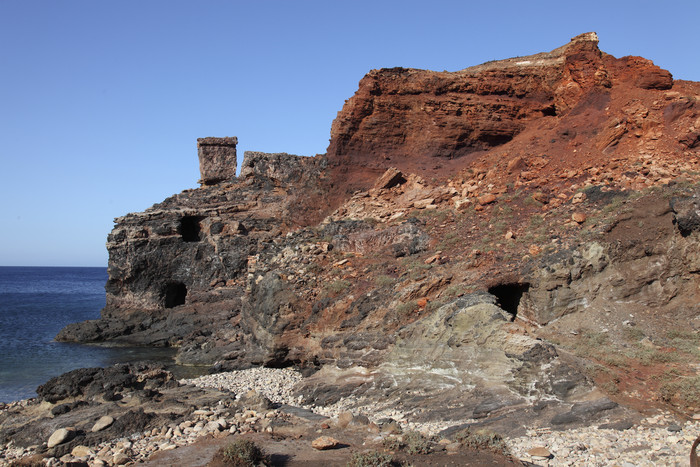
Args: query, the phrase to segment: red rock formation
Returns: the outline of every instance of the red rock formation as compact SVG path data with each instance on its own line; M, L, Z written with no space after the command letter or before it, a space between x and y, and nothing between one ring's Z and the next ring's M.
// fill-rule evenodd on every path
M573 385L588 386L563 360L553 371L554 347L545 348L533 336L575 340L582 324L597 323L613 330L635 313L650 309L647 336L662 335L656 324L697 319L700 236L694 201L700 193L682 188L700 172L700 88L698 83L673 81L669 73L638 57L615 58L598 50L595 33L580 36L552 52L493 62L452 73L397 68L370 72L334 122L328 157L304 158L281 154L246 152L240 177L233 179L225 161L236 160L232 146L205 148L202 176L206 186L176 195L142 213L121 216L107 242L110 255L107 301L101 320L67 326L57 339L178 346L179 363L212 364L218 370L249 365L376 366L393 359L392 365L453 361L463 375L472 374L471 362L482 361L484 372L514 366L489 381L521 381L522 396L532 400L532 387L569 403L569 386L542 384L543 364L550 382L571 380ZM465 396L463 383L433 405L459 409L459 419L476 418L494 408L522 404L505 385L494 407L492 383ZM334 391L314 392L317 404ZM632 192L646 196L634 206ZM667 191L649 194L651 186Z
M462 158L511 142L518 135L544 121L552 124L577 111L577 107L602 109L607 105L612 87L662 90L671 88L673 82L670 73L655 66L651 61L636 57L615 58L599 51L597 34L587 33L574 38L567 44L548 53L491 62L454 72L444 72L399 68L373 70L362 79L355 95L348 100L332 125L330 144L327 153L338 180L342 179L349 191L369 187L368 183L387 167L395 167L402 171L436 175L450 173L456 165L449 160L462 159L458 166L463 167L470 162ZM612 134L604 148L620 136Z

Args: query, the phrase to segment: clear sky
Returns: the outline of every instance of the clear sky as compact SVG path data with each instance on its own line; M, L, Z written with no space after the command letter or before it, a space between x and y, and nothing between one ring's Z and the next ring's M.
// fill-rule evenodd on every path
M106 238L115 217L144 209L183 189L196 187L199 176L195 138L209 136L239 136L239 161L245 150L313 155L326 152L332 120L368 70L397 66L453 71L488 61L552 50L582 32L597 31L601 49L615 56L641 55L672 72L675 78L700 81L699 34L700 2L616 1L561 2L547 1L355 1L83 0L0 0L0 265L107 266Z

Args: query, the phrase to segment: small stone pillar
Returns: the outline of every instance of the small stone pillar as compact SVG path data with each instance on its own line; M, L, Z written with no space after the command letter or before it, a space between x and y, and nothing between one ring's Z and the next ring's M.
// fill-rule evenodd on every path
M207 137L197 139L198 154L201 178L198 182L202 185L214 185L223 181L232 180L236 178L237 159L236 146L238 141L236 137Z

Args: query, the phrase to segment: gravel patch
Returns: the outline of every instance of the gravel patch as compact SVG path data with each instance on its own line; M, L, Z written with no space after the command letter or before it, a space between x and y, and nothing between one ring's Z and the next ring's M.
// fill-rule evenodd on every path
M641 424L626 430L600 429L596 427L581 428L564 431L530 430L525 437L506 439L508 446L516 457L544 466L617 466L621 467L688 466L690 449L694 441L700 434L700 422L696 421L678 422L669 412L644 419ZM551 454L551 458L534 457L528 453L537 447L544 447Z
M302 375L298 372L291 369L256 368L250 369L207 375L192 379L185 379L178 381L182 384L189 384L202 388L206 387L213 388L223 391L229 391L239 396L253 390L263 395L274 403L293 405L299 405L302 399L293 397L293 387L302 380Z

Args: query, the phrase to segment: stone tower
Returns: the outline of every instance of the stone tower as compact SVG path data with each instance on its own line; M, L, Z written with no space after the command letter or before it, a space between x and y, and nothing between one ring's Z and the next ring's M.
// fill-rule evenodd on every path
M207 137L197 139L198 154L201 178L198 182L202 185L214 185L223 181L232 180L236 177L237 159L236 146L238 141L236 137Z

